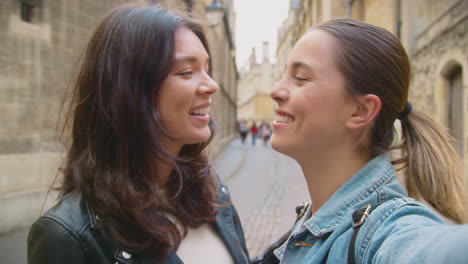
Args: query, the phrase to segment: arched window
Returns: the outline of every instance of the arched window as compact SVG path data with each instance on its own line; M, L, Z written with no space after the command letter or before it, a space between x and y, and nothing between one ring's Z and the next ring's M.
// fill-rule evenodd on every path
M29 23L33 22L36 7L38 7L41 3L41 1L39 0L20 0L20 5L21 19L26 22L30 22Z
M448 127L456 141L455 143L455 147L458 152L462 157L463 153L463 144L464 126L463 122L464 118L463 105L463 100L464 96L463 91L462 72L462 68L458 65L453 68L447 76L448 84L447 105L448 109L447 113L448 113L447 121Z

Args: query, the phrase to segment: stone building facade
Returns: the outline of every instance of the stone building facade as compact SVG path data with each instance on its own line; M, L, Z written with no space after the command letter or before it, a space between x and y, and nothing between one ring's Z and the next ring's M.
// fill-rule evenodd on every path
M468 0L328 0L290 0L290 9L289 14L278 34L277 61L281 63L275 68L275 78L279 78L282 73L287 57L295 42L312 26L330 19L347 16L380 26L388 30L400 38L408 53L412 66L412 75L409 98L414 107L421 110L449 129L455 139L455 146L462 157L464 166L464 173L468 178L468 47Z
M220 88L213 100L213 116L217 126L216 136L210 145L210 156L213 157L217 155L222 147L232 139L236 135L237 127L236 123L237 117L237 94L239 74L237 70L235 58L235 13L233 0L218 0L222 5L224 9L224 15L222 21L217 26L209 26L206 17L206 7L214 1L210 0L194 0L194 12L198 12L193 17L202 18L206 18L202 20L205 25L213 62L213 77L218 83Z
M456 141L455 146L463 159L465 174L468 178L468 0L457 1L453 0L443 1L430 0L428 1L414 1L407 3L407 25L403 28L408 31L405 43L410 51L413 73L410 94L410 100L420 109L427 113L438 122L448 128ZM419 17L415 18L411 13L419 11ZM446 5L441 5L444 1Z
M240 70L240 78L238 86L238 120L253 121L257 122L257 125L263 121L268 122L272 122L274 117L274 103L270 96L270 91L274 84L274 65L269 60L269 46L268 42L263 42L263 57L261 62L259 64L257 61L255 48L253 48L249 58L249 63L248 68L244 68Z
M60 132L57 123L66 89L92 31L105 13L126 0L80 0L1 0L0 6L0 119L2 124L0 128L0 206L2 213L0 220L0 235L28 226L32 220L38 217L42 209L47 208L56 196L52 193L45 203L46 194L54 177L60 177L57 170L62 160L63 148L57 136ZM213 114L217 121L217 134L210 152L211 156L215 155L221 145L235 134L237 74L233 41L234 14L231 0L222 1L225 11L223 22L215 27L209 27L206 15L206 6L210 5L212 0L154 0L150 2L161 2L169 7L188 11L205 26L212 53L214 68L214 77L219 83L221 88L215 97Z

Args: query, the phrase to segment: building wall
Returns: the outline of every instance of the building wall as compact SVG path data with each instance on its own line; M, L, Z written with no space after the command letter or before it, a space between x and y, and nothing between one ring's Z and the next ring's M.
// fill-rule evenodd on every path
M287 60L288 56L291 51L294 44L296 40L294 34L294 29L293 25L295 21L294 9L290 7L287 18L283 22L281 27L278 31L277 43L276 58L276 62L274 68L274 75L276 80L279 80L283 73L285 69L285 65L287 64Z
M277 80L280 78L286 65L288 56L297 40L303 36L311 27L324 21L340 17L346 16L347 9L347 0L290 0L290 9L287 17L278 33L278 43L276 53L277 57L276 60L276 66L274 70L274 75Z
M34 10L31 22L22 21L20 17L20 0L1 0L0 5L0 79L0 119L3 123L0 127L0 206L3 210L0 220L0 235L29 225L33 219L37 218L43 208L48 208L53 202L56 193L51 193L45 203L45 196L54 178L59 177L57 169L61 163L64 147L58 142L56 126L66 88L92 31L103 16L113 7L127 0L80 0L42 0ZM218 126L216 138L210 151L211 156L216 155L222 143L233 136L235 132L237 73L235 66L235 54L231 52L234 48L226 42L226 34L234 34L229 30L233 20L217 27L218 33L208 26L206 19L206 7L211 1L193 1L193 16L198 18L206 26L208 38L211 46L217 48L211 53L217 69L213 76L220 84L221 88L214 100L214 114ZM172 8L186 9L185 0L163 0L162 2ZM232 7L226 14L232 17L229 12L233 12Z
M204 25L212 55L212 63L213 67L212 72L214 80L216 80L220 88L213 98L212 114L216 124L216 135L209 147L209 153L211 158L215 157L226 143L227 143L236 135L237 103L237 88L238 74L235 61L234 31L235 17L235 13L232 0L226 0L220 1L225 10L225 16L219 25L214 26L210 26L206 18L206 7L212 3L212 0L194 0L194 17L199 18Z
M439 7L441 9L435 10L426 10L425 13L430 14L432 19L428 19L427 25L424 29L420 29L420 34L416 35L412 48L413 53L411 57L413 76L410 91L410 99L417 108L427 113L439 123L448 127L448 121L447 119L450 105L448 105L449 89L449 78L455 69L461 68L462 81L461 83L462 95L461 102L462 104L458 122L460 122L463 129L463 134L455 144L461 144L465 176L468 177L468 56L468 1L446 1L455 4L442 8L436 5L433 8ZM424 3L420 3L423 10L428 7Z
M242 69L241 71L238 89L238 99L237 103L238 107L238 120L257 121L264 121L269 122L273 121L274 115L274 102L270 97L270 92L275 82L275 78L274 65L268 61L268 45L264 43L263 59L261 63L257 63L255 48L250 56L250 64L248 69Z
M85 42L90 36L91 30L104 13L114 5L123 1L95 1L91 0L75 1L40 1L40 5L34 9L31 24L20 19L20 0L6 0L0 2L0 71L0 118L3 122L0 131L0 206L3 210L3 216L0 220L0 234L28 225L32 219L38 217L42 207L46 192L57 172L61 159L61 148L56 139L56 125L65 88L73 70L84 47Z
M418 48L416 42L417 37L430 28L434 29L436 28L429 25L437 20L452 7L458 3L463 2L459 0L445 0L441 1L437 0L418 0L406 1L402 0L402 6L401 10L403 23L401 40L410 54L414 54ZM457 11L464 11L460 9Z
M396 0L389 0L385 1L379 0L364 0L364 18L363 20L367 22L384 28L392 32L396 32ZM355 8L358 9L357 3Z

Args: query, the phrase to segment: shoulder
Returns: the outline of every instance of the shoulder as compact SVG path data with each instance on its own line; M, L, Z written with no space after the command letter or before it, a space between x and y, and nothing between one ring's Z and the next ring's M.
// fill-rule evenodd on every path
M427 235L427 227L440 227L445 222L435 213L418 201L411 198L394 198L378 206L371 214L361 229L357 238L356 245L357 260L366 260L370 261L373 257L394 248L394 249L410 245L412 240L424 239Z
M59 201L59 203L34 222L30 229L27 242L28 246L28 263L53 263L52 260L61 260L59 261L74 260L70 263L80 263L79 261L85 261L85 250L80 240L81 233L87 229L87 223L80 214L81 209L75 207L80 205L79 198L67 195Z
M50 209L42 216L37 221L45 221L46 218L51 222L56 223L60 225L71 232L83 232L90 224L89 214L88 209L85 203L82 199L80 194L73 192L67 194L63 196L55 206Z
M405 198L395 198L388 201L378 206L372 214L376 214L374 221L378 223L375 224L384 224L388 225L393 223L397 221L404 221L408 218L415 219L420 219L420 221L425 221L437 223L443 223L443 221L436 213L420 202L412 198L407 197Z
M423 224L433 225L444 224L443 220L427 207L420 202L407 196L406 198L395 198L387 201L377 206L375 210L372 212L363 226L361 232L371 236L378 230L380 234L387 229L395 231L395 225L403 225L404 222L415 226L419 226Z

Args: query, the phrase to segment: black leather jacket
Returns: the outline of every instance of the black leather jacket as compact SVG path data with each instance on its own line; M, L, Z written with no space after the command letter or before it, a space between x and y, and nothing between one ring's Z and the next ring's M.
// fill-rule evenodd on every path
M31 227L28 238L28 264L35 264L79 264L91 264L95 263L104 264L108 263L113 264L119 263L130 264L155 263L148 260L136 259L130 254L115 246L111 240L105 238L99 227L98 221L94 212L88 207L79 194L69 193L62 198L60 202L38 219ZM218 213L216 217L215 228L225 244L236 264L249 264L249 257L247 251L243 232L237 212L231 202L228 190L226 186L218 184L218 204L229 204L228 206L217 209ZM160 264L178 264L183 263L174 252L170 253Z

